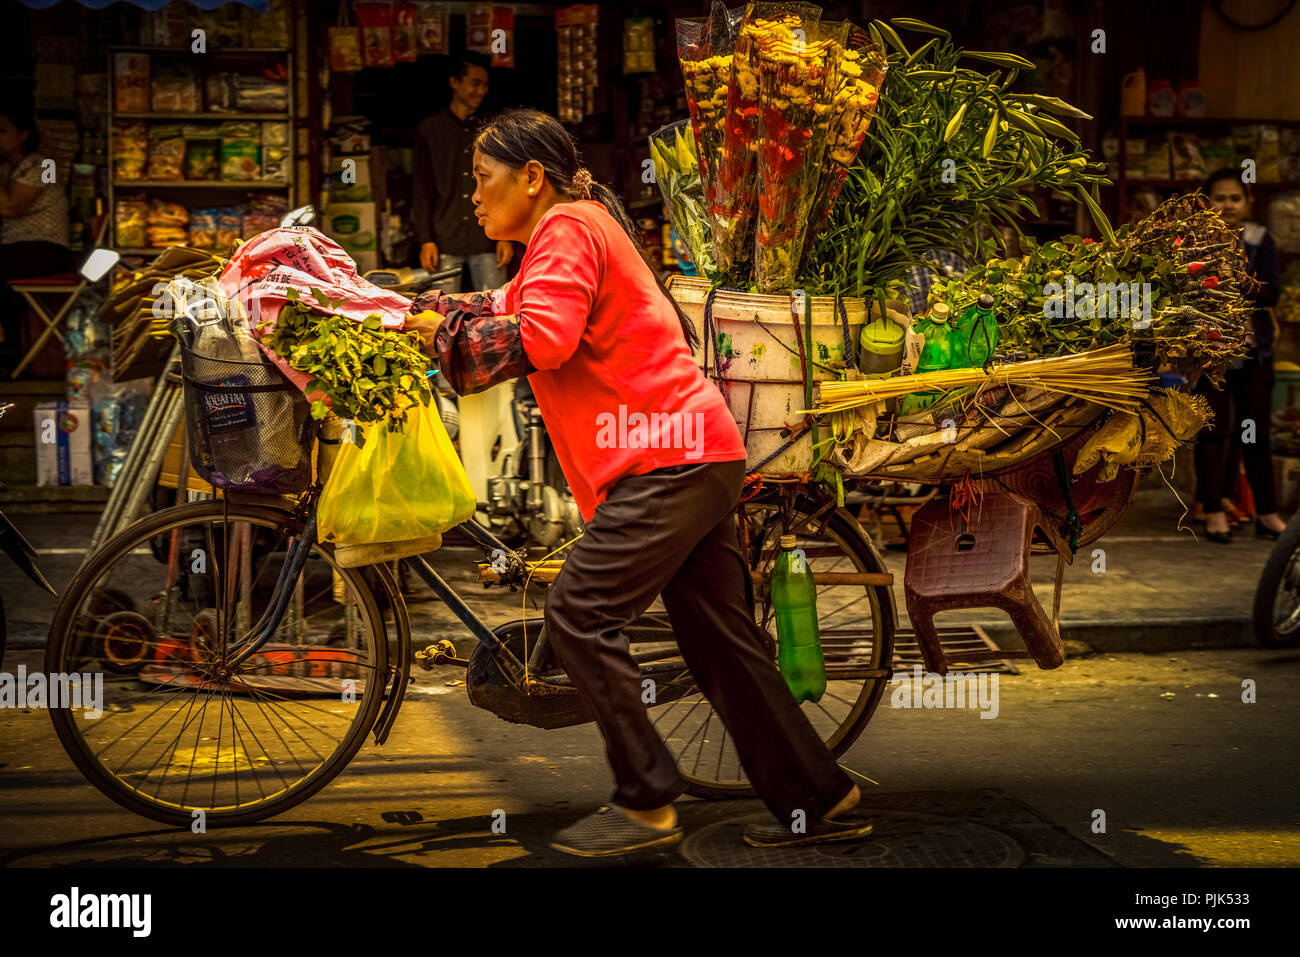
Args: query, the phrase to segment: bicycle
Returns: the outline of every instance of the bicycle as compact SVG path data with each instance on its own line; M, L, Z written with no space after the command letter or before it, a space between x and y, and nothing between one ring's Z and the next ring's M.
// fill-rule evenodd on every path
M75 765L101 792L130 811L169 825L190 826L201 811L207 826L247 824L284 812L312 796L344 769L371 733L377 746L386 742L403 701L412 665L464 667L470 702L508 720L554 729L592 720L552 651L542 619L517 620L492 628L479 618L423 555L403 560L479 641L471 657L461 659L448 639L414 650L408 611L393 569L385 564L345 569L316 537L315 508L319 484L292 498L231 493L158 511L132 524L91 553L66 591L52 622L45 660L48 673L105 672L103 714L96 720L72 709L50 709L55 731ZM796 534L815 581L829 688L821 701L802 705L833 755L842 756L869 723L890 678L897 615L890 587L893 580L858 520L810 485L759 482L757 493L737 506L737 533L751 568L750 600L774 665L777 657L768 581L781 534ZM715 712L692 682L665 617L653 609L626 630L633 656L656 691L649 707L694 796L713 799L754 796L725 727L710 736ZM530 562L472 519L457 528L486 555L476 568L484 585L515 589L552 580L561 564Z

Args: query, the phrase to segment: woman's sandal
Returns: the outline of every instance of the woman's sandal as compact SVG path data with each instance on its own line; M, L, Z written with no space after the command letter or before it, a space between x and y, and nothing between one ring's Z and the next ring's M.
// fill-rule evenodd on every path
M866 812L855 807L844 812L833 819L823 819L810 825L805 833L795 833L789 827L778 824L758 824L747 827L742 836L745 843L754 847L794 847L857 839L868 836L874 828L866 816Z
M669 830L655 828L634 820L616 805L604 805L596 811L557 833L550 847L561 852L583 857L607 857L674 844L682 840L684 833L680 824Z

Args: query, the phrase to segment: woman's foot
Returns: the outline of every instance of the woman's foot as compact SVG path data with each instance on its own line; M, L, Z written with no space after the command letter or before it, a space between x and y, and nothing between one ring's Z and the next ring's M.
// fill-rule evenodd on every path
M1276 512L1266 514L1257 516L1256 520L1257 526L1261 526L1265 529L1276 534L1279 534L1286 529L1286 524Z
M859 803L861 795L858 787L855 784L852 789L846 797L840 801L837 805L824 815L824 819L831 820L853 808Z
M669 831L677 826L677 816L674 808L671 804L661 808L652 810L637 810L624 807L619 804L619 808L626 816L639 823L661 830Z
M1222 510L1215 512L1207 512L1205 516L1205 524L1206 536L1209 540L1219 543L1228 543L1232 540L1226 515Z

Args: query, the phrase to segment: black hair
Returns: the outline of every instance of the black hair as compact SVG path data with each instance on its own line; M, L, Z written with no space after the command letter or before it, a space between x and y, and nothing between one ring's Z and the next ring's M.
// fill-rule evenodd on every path
M551 185L558 193L578 199L572 180L582 166L574 140L555 117L534 109L516 108L502 112L487 122L475 137L475 149L517 171L533 159L541 164ZM617 196L607 187L592 180L590 187L591 198L601 203L623 229L646 264L657 285L678 316L686 342L693 350L699 346L699 339L693 323L668 291L658 271L644 249L637 229Z
M40 135L33 108L18 105L0 106L0 115L8 118L20 133L26 132L28 136L24 147L24 155L35 152L40 143Z
M486 71L491 66L488 58L482 54L475 51L464 51L455 63L451 77L461 79L467 75L471 66L477 66L482 68Z
M1247 199L1251 199L1252 195L1249 185L1241 179L1242 170L1230 167L1220 169L1209 175L1205 181L1203 189L1207 197L1211 195L1216 184L1226 180L1231 180L1240 184L1244 195Z

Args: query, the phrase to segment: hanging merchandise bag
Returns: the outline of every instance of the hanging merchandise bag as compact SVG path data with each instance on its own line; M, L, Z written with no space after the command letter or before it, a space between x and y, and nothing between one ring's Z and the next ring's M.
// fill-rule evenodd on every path
M387 420L367 426L356 425L358 443L348 442L346 433L316 510L321 540L336 544L335 559L344 567L400 559L439 548L441 533L471 518L478 507L475 494L438 414L435 402L410 408L402 432L390 431Z
M348 3L344 2L339 5L338 24L329 28L329 45L330 67L333 72L359 72L363 67L361 36L359 28L351 23L348 14Z

